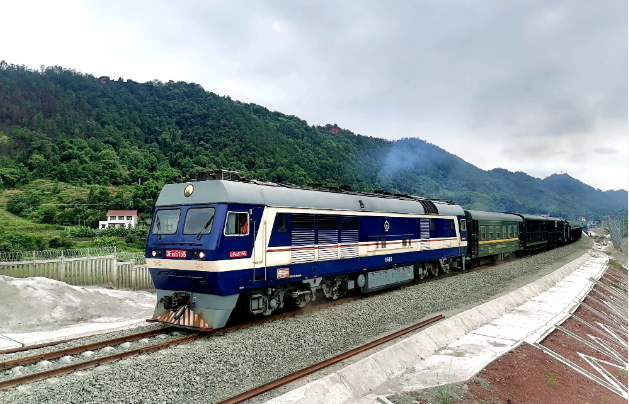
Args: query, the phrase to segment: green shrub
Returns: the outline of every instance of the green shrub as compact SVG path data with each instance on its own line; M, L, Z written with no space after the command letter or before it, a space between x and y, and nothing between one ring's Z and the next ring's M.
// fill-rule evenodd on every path
M71 240L67 238L60 237L56 237L49 240L49 247L53 249L72 249L75 243Z
M34 211L41 203L41 197L32 191L17 193L11 196L7 202L6 209L11 213L18 215L23 215L27 211Z
M101 236L103 237L98 237L94 240L94 244L98 247L104 247L115 246L117 241L118 240L114 237L106 236Z
M4 235L0 241L0 251L18 251L41 250L47 250L48 244L43 236L26 234L24 233L14 232L16 233L9 233Z
M70 238L78 238L95 237L99 235L98 231L92 228L81 226L75 226L65 230L61 233L61 237Z
M125 237L132 232L132 229L127 229L123 227L109 227L107 228L99 231L99 234L106 236L113 237Z

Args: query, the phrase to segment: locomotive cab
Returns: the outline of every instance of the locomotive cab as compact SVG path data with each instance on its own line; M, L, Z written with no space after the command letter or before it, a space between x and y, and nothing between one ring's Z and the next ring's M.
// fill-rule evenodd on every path
M253 219L256 212L248 206L223 204L201 204L197 205L182 205L158 206L155 210L145 252L158 299L153 319L203 329L212 329L224 326L238 297L245 284L245 277L242 273L235 280L233 275L221 274L219 262L229 259L235 260L251 258L254 244L254 237L257 227Z

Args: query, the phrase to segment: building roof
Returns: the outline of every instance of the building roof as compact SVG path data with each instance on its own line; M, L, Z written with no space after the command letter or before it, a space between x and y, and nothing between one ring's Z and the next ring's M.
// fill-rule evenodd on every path
M285 187L275 184L263 184L218 180L203 181L165 185L156 202L156 207L179 205L230 203L261 205L279 207L325 209L356 211L424 214L425 211L421 202L409 198L405 200L391 196L368 195L355 192L340 193L332 192L325 192L313 189L300 189ZM432 200L439 212L434 215L464 215L463 210L460 206ZM189 185L193 185L195 191L188 197L184 197L184 189Z
M107 216L138 216L138 211L136 210L110 210L107 212Z

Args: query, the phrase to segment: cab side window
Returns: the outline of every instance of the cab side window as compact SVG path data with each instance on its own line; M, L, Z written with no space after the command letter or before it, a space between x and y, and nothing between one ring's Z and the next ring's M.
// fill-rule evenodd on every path
M286 232L287 227L286 226L286 214L284 213L278 213L277 216L277 228L279 232Z
M248 213L242 212L229 212L227 218L225 226L225 235L249 235L249 226Z

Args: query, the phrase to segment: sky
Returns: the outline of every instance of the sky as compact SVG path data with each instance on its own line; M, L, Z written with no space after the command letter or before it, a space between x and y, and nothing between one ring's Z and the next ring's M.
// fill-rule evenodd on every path
M33 68L56 65L86 73L143 82L153 80L195 82L214 93L298 117L313 125L335 124L361 135L393 139L417 137L436 145L485 170L502 168L543 178L554 173L566 173L598 189L628 189L628 7L626 1L477 0L387 1L237 1L36 1L22 0L0 4L0 60Z

